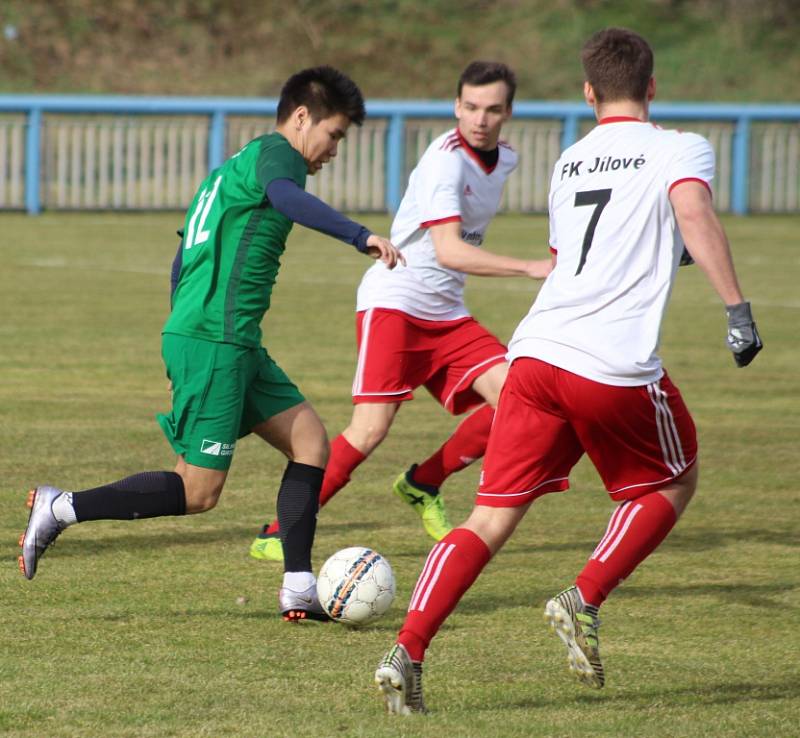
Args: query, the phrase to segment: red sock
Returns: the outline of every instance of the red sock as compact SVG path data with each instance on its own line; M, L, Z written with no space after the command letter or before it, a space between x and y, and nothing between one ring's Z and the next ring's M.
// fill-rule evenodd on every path
M350 474L365 460L366 456L353 446L340 433L331 443L331 450L324 477L319 500L320 507L324 506L332 497L350 481ZM279 531L278 520L274 519L267 528L266 533L274 533Z
M413 481L429 486L440 487L450 475L464 468L482 457L485 452L495 410L492 406L487 404L466 417L458 426L453 434L434 454L416 468L413 475Z
M405 646L412 660L421 662L432 638L491 558L488 547L476 534L466 528L455 528L432 548L412 595L407 616L399 634L397 642Z
M637 566L659 545L673 527L677 519L673 506L664 496L657 492L652 492L637 499L624 502L613 513L604 537L575 581L586 603L600 606L610 592L632 573Z

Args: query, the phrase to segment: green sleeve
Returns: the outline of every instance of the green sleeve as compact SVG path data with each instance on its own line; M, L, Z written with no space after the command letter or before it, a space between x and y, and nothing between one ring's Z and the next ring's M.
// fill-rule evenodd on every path
M280 134L274 134L264 139L256 166L257 178L263 190L275 179L289 179L293 181L304 190L307 171L307 166L301 155Z

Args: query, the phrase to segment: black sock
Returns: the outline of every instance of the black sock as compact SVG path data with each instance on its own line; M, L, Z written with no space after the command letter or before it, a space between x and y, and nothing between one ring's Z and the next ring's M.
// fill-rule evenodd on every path
M319 501L319 496L325 469L296 462L289 462L282 479L277 500L277 511L284 556L284 572L311 571L311 551L314 539Z
M134 519L186 514L186 504L183 480L177 473L161 471L140 473L101 487L73 493L72 502L78 522L105 519Z

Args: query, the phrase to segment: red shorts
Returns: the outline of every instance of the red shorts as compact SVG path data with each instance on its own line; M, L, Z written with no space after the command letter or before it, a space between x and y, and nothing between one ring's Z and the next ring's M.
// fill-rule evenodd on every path
M512 507L525 504L546 493L568 489L568 474L585 451L596 468L613 500L633 499L662 487L683 474L696 460L697 446L695 426L678 390L665 374L659 381L644 386L622 387L598 383L533 358L519 358L513 362L501 394L485 456L477 504L499 507Z
M452 414L458 415L486 401L472 389L473 381L495 365L505 361L506 348L496 338L471 317L447 321L433 321L416 318L398 310L376 308L357 313L358 362L352 391L354 403L394 403L413 399L413 390L422 385Z

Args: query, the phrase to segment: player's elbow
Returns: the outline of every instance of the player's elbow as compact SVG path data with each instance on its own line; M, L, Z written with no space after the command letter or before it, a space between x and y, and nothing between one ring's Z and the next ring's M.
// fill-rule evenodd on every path
M462 268L463 264L456 251L452 249L444 248L437 248L435 252L437 261L443 268L458 270Z

